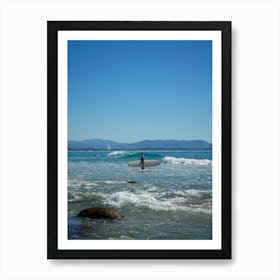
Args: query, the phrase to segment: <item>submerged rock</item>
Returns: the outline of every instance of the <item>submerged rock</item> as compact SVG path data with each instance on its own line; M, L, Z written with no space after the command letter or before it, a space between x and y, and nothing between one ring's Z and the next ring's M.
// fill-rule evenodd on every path
M79 212L78 216L81 217L89 218L94 219L98 219L102 218L109 219L122 219L123 217L123 215L116 211L111 208L99 208L91 207L93 208L88 208L83 210Z

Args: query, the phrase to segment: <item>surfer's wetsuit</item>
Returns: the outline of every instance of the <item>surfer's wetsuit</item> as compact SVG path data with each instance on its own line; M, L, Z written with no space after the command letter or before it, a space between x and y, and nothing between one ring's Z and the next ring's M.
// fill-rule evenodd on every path
M144 169L144 156L142 154L141 161L141 168Z

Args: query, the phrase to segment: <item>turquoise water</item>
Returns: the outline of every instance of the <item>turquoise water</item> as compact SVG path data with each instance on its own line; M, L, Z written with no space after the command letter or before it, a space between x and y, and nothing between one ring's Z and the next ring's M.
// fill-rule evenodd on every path
M203 239L212 239L212 151L205 151L68 151L68 239ZM77 217L78 212L89 207L110 207L121 213L125 218L121 220L107 220L103 219L93 220ZM161 161L160 165L144 169L128 166L129 161L139 160L143 154L145 159L155 159Z

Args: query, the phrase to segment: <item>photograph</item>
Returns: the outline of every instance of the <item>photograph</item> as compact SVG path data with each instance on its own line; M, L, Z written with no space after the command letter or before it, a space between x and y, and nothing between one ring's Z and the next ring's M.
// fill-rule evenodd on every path
M231 226L231 97L230 22L48 22L48 246L48 258L230 258Z
M212 42L207 40L155 41L151 40L79 41L68 40L68 239L77 239L212 239Z

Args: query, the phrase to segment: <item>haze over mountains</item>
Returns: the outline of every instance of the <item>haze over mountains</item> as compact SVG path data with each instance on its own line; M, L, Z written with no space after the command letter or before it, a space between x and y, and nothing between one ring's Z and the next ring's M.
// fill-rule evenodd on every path
M106 149L118 150L122 149L125 150L144 149L212 149L212 144L202 140L145 140L133 143L120 143L109 140L95 139L88 139L90 140L76 141L68 141L68 149L72 150L87 149L97 149L95 150Z

